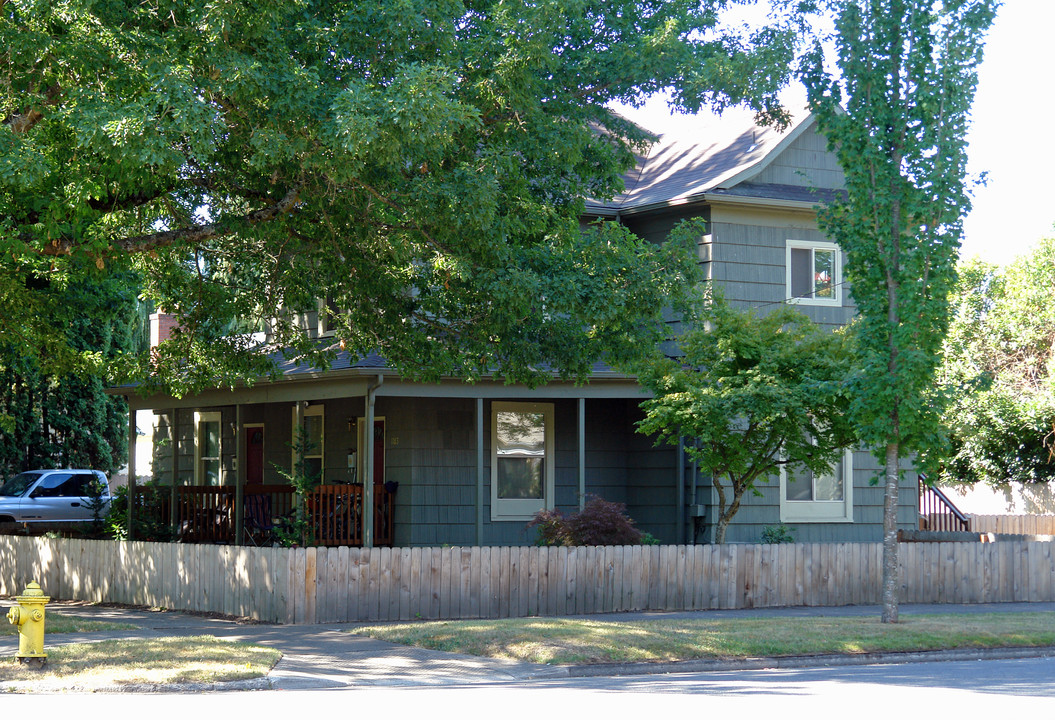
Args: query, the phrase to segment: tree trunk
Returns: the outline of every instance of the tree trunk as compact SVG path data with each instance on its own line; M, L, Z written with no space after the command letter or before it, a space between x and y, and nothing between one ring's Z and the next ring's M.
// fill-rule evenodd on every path
M883 530L882 607L881 622L886 623L898 623L899 579L899 569L897 530L897 520L899 477L899 444L894 442L887 445L885 471L886 480L884 498Z
M730 520L729 518L719 514L716 526L714 544L724 544L725 542L726 533Z

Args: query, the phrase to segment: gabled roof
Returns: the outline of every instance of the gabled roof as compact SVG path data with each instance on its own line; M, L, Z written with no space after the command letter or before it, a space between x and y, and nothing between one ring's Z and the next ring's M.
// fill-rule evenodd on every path
M685 202L716 191L729 191L736 186L744 184L760 173L793 142L814 125L814 116L804 113L793 118L785 130L756 125L752 120L726 121L701 128L698 134L661 135L639 156L637 165L624 176L625 192L609 201L588 200L587 211L607 214ZM778 195L779 190L768 186L757 186L760 194L753 192L729 193L738 195L747 194L761 197ZM794 188L795 193L801 193L804 188ZM815 202L817 198L811 195L809 199Z

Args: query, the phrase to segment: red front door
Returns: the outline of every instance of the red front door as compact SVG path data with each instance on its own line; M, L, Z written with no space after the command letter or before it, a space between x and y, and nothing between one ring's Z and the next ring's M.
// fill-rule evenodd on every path
M246 471L245 480L246 484L263 484L264 457L263 451L264 441L264 428L261 426L245 427L245 455Z

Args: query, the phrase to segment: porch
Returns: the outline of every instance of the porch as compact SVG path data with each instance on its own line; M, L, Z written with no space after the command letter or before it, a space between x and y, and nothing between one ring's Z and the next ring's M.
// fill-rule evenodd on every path
M171 537L181 542L263 546L275 543L284 529L290 533L296 510L296 498L292 485L253 485L243 486L134 486L132 490L133 514L152 526L168 528ZM319 546L363 546L363 522L364 492L362 485L334 485L320 485L305 496L305 517L307 521L304 544ZM394 492L381 483L374 487L373 500L374 544L390 547L393 542Z

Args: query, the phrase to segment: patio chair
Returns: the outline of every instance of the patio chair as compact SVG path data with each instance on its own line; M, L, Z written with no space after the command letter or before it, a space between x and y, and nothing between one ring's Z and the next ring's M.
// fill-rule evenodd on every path
M244 496L244 518L243 522L246 539L257 547L270 544L273 540L274 525L272 515L271 498L270 494L254 494Z

